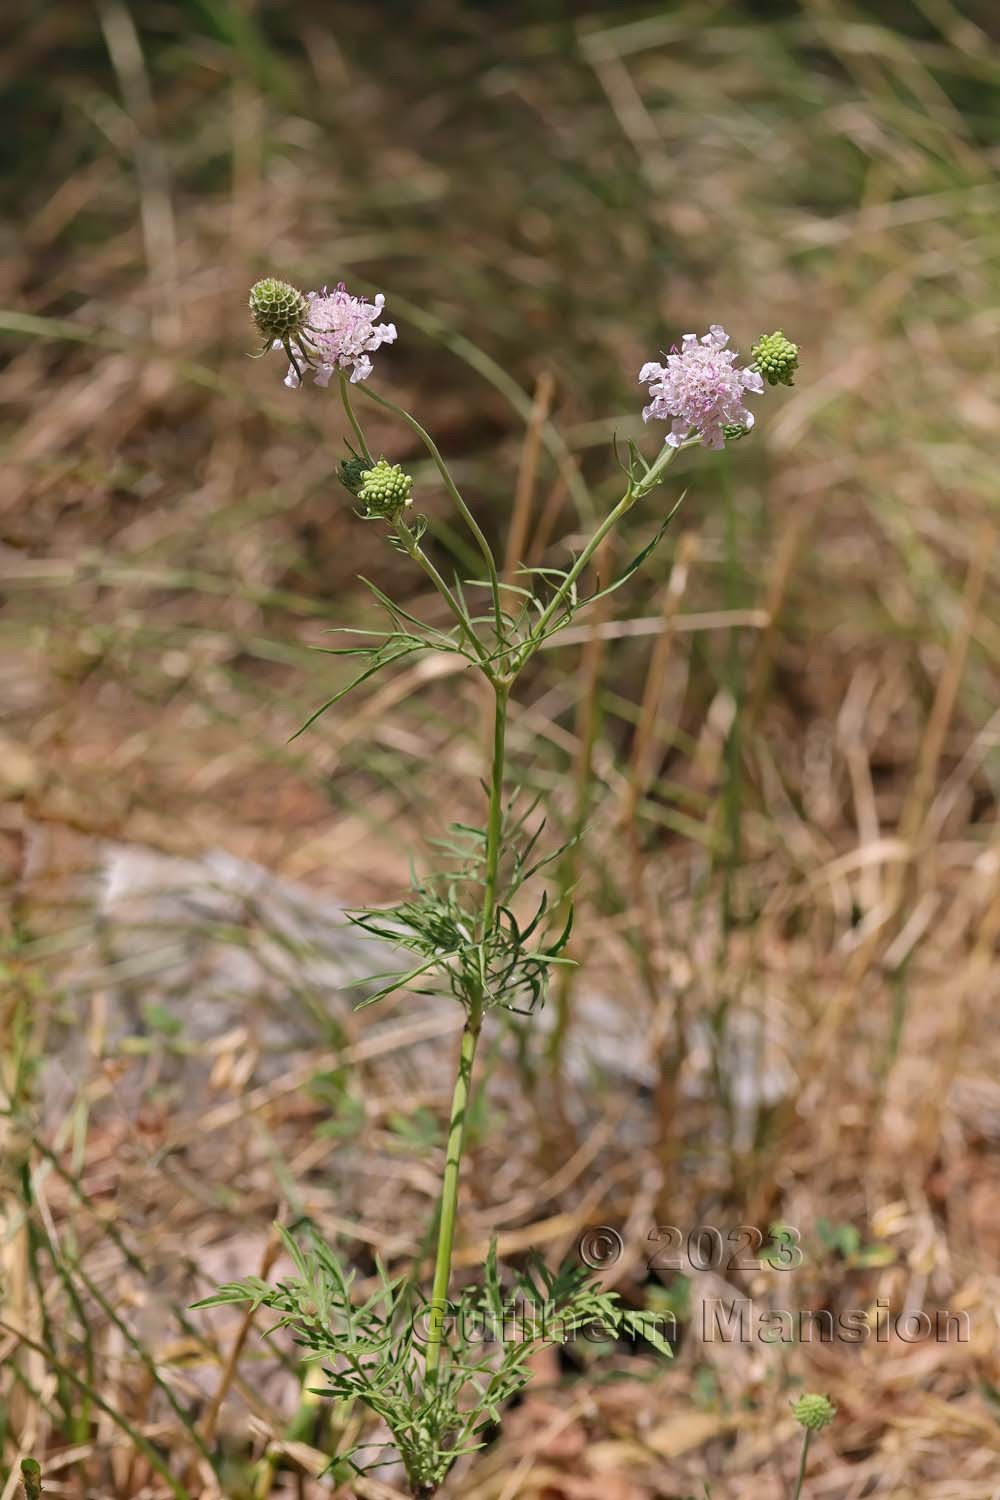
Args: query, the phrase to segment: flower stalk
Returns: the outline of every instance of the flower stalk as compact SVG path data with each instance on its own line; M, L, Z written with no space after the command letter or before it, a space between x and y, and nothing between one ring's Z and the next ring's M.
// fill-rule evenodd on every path
M548 627L559 610L565 609L571 600L573 588L607 536L616 528L636 503L660 483L679 448L664 445L655 461L639 479L632 478L623 496L594 533L541 614L518 660L518 670L527 662L544 640Z
M418 539L401 517L396 517L394 527L407 553L422 569L445 601L471 647L482 660L486 659L485 649L476 635L466 612L433 563L421 547Z
M795 1488L792 1500L800 1500L806 1473L810 1444L814 1433L820 1432L834 1421L837 1409L826 1395L815 1393L806 1393L791 1405L793 1417L803 1429L803 1440Z
M365 460L369 468L374 464L374 459L368 447L366 439L360 424L356 416L350 396L349 384L346 374L341 370L338 375L338 383L342 404L360 453Z
M430 1308L431 1322L426 1353L425 1375L430 1383L437 1379L447 1310L461 1165L465 1136L465 1125L476 1051L481 1031L489 976L483 971L479 992L470 996L469 1010L463 1034L450 1118L442 1191L437 1246ZM506 740L509 688L500 683L494 687L494 724L481 929L482 953L488 954L489 937L494 923L501 848Z
M491 546L459 490L436 444L420 423L403 408L383 397L366 385L363 390L369 398L396 415L414 431L432 459L456 508L469 529L484 559L490 589L498 646L504 642L505 635L498 569Z

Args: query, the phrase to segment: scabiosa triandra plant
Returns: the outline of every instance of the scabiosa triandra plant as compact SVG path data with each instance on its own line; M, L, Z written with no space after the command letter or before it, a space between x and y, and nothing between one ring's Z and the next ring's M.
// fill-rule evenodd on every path
M273 1287L253 1277L224 1288L209 1303L246 1301L275 1310L301 1343L327 1363L332 1394L359 1399L388 1426L415 1496L433 1496L458 1456L480 1445L501 1404L523 1386L531 1344L566 1338L586 1320L600 1319L611 1335L628 1329L665 1354L671 1352L650 1314L629 1311L583 1267L552 1273L540 1264L503 1287L494 1254L488 1259L484 1283L449 1301L461 1165L475 1060L486 1017L494 1011L529 1013L544 1002L551 970L564 963L572 916L552 928L545 891L523 909L524 894L563 851L541 852L532 807L507 794L507 723L511 692L530 659L587 604L622 585L660 541L680 501L666 514L649 545L608 586L585 598L579 583L602 541L661 482L678 451L700 445L715 449L745 436L755 421L743 399L791 376L798 350L779 334L758 341L760 368L739 365L718 324L700 339L687 333L661 364L644 364L639 377L653 397L642 416L669 421L671 430L651 463L629 442L624 492L567 568L522 569L516 586L501 583L494 552L432 438L414 416L367 385L374 350L396 338L395 325L376 322L385 303L352 296L344 286L304 296L287 283L267 277L251 292L251 310L263 338L290 358L286 384L297 389L307 368L324 387L335 373L353 444L339 466L340 481L360 503L362 518L384 522L390 542L421 568L446 605L451 622L445 629L423 621L368 584L390 622L384 631L350 631L356 643L329 652L358 662L358 673L314 712L299 734L361 682L416 653L435 651L459 655L484 678L493 696L492 743L483 826L452 826L437 845L443 866L393 906L352 913L355 924L406 956L398 969L368 978L367 1006L399 990L450 995L463 1008L464 1023L452 1099L436 1225L436 1250L429 1298L419 1294L419 1269L395 1281L381 1271L380 1289L359 1305L338 1257L316 1237L306 1252L285 1236L298 1276ZM351 386L400 419L421 442L483 560L483 577L450 585L422 545L426 522L412 513L411 478L384 456L374 458L352 401ZM504 1300L540 1293L551 1318L529 1318L526 1339L482 1353L453 1317L456 1307L503 1310ZM467 601L478 591L486 592L486 608L473 614Z

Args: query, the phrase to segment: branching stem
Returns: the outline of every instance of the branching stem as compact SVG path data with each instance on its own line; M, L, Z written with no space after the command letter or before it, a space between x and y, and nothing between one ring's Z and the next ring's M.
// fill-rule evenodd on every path
M596 530L546 607L521 650L518 660L518 668L524 665L539 647L553 618L572 596L573 587L606 537L637 501L656 485L678 449L665 445L655 462L638 482L631 481L622 498Z
M374 459L369 449L362 429L354 411L350 395L348 379L344 372L340 371L338 375L341 399L347 417L357 442L360 454L371 468L374 464Z
M394 524L399 538L408 554L422 569L445 601L460 627L464 636L474 651L485 674L492 682L492 675L489 669L489 653L477 636L467 612L420 545L418 539L399 515ZM341 371L338 376L342 403L361 455L370 466L375 464L362 428L354 410L346 375Z
M490 544L457 487L437 446L423 427L411 414L365 385L363 389L366 396L398 416L417 434L438 470L452 500L472 534L483 556L489 581L498 644L503 645L505 634L499 578L495 560Z
M417 539L400 515L394 523L398 535L409 556L420 566L442 596L462 630L463 634L475 652L481 669L492 683L492 676L488 664L488 652L476 634L471 622L460 602L421 547Z

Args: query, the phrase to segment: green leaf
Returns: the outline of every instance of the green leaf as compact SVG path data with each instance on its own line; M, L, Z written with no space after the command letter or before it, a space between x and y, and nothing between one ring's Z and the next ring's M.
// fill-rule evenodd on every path
M357 1004L354 1009L359 1011L377 1003L399 989L408 985L415 979L437 967L441 967L447 960L457 957L460 950L455 950L450 953L435 955L425 962L408 971L394 975L391 982L372 995ZM369 982L371 981L351 981L352 984ZM386 976L373 976L374 979Z
M853 1257L860 1247L861 1241L860 1231L853 1225L849 1223L836 1224L824 1218L820 1218L816 1225L817 1234L825 1247L838 1253L845 1259Z
M404 1140L425 1150L439 1146L442 1142L443 1136L442 1127L436 1116L428 1109L419 1107L408 1116L395 1111L388 1116L388 1127Z
M386 667L392 665L419 650L426 649L425 643L414 641L404 649L400 649L384 657L378 652L374 653L376 659L370 666L360 673L348 684L323 703L300 727L289 739L290 744L309 728L326 712L354 689Z
M649 543L637 554L613 583L589 596L580 603L580 609L609 595L618 589L639 570L661 541L675 515L686 497L686 491L683 491Z
M661 1320L651 1312L628 1310L622 1316L622 1324L629 1332L641 1337L660 1353L669 1358L673 1358L673 1349L660 1332L658 1325Z
M215 1294L190 1305L193 1310L240 1303L249 1301L256 1308L267 1303L272 1294L272 1288L259 1278L251 1276L237 1282L231 1282L221 1286Z
M410 613L384 593L376 584L363 575L359 575L359 580L372 594L393 620L404 620L415 627L423 634L427 633L442 634Z

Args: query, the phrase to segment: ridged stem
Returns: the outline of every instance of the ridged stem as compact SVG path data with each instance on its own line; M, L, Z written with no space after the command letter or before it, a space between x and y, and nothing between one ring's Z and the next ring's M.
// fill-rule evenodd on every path
M484 1017L487 975L483 973L478 993L472 997L463 1034L451 1109L442 1187L438 1234L431 1298L425 1371L428 1384L435 1383L440 1363L446 1322L461 1167L467 1113L475 1056ZM494 685L494 732L486 849L486 862L481 923L481 942L487 946L495 918L497 887L502 835L504 774L509 685Z

